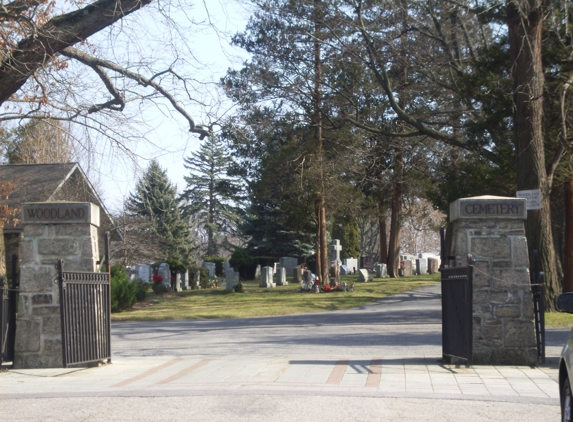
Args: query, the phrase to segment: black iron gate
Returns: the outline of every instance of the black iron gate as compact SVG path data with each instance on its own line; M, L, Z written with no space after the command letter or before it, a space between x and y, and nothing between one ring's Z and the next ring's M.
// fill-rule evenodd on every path
M539 271L539 254L536 249L534 252L534 265L533 270L531 273L531 286L533 298L533 302L535 322L536 341L537 345L538 356L537 360L539 364L545 364L545 286L544 273Z
M1 342L0 365L6 362L14 362L14 350L16 326L16 322L18 282L18 269L17 267L18 259L17 255L13 255L12 258L10 276L9 281L5 276L0 276L0 298Z
M58 260L58 278L60 297L60 306L62 341L62 352L63 366L75 365L96 362L111 362L110 325L111 299L107 232L106 234L106 258L107 272L94 273L84 272L63 272L63 260Z
M442 345L444 362L451 363L455 358L464 360L469 365L472 361L472 345L473 341L472 337L473 333L472 327L473 323L472 312L473 305L472 298L472 283L473 267L470 265L472 256L468 256L468 267L441 268L441 275L442 303Z

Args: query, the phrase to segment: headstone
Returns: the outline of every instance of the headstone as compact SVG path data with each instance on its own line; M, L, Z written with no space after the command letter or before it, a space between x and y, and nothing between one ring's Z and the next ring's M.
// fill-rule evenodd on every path
M387 277L387 265L383 263L378 263L380 264L376 264L375 269L376 273L376 277L379 278Z
M338 263L332 262L329 268L329 274L330 282L329 284L333 286L341 284L340 283L340 267Z
M211 262L202 262L202 266L208 270L209 274L209 279L213 279L216 278L216 264Z
M352 269L346 265L341 265L340 268L340 275L349 275L353 274Z
M531 286L529 270L530 266L524 223L528 216L525 198L483 196L459 199L450 204L450 221L452 225L451 247L446 254L455 257L454 267L466 267L468 254L472 255L473 264L472 299L473 332L472 363L476 365L522 365L532 366L537 364L537 354Z
M402 268L404 277L412 276L413 274L413 262L410 260L406 260L401 263Z
M189 273L187 269L184 273L181 273L181 286L182 290L186 290L190 289L190 286Z
M232 269L233 269L230 264L229 261L224 261L224 268L225 274L227 270Z
M361 269L357 272L359 273L357 281L360 282L367 282L371 279L370 278L368 271L365 269Z
M281 257L279 260L279 267L282 267L286 269L286 272L287 276L292 274L293 269L297 267L298 266L298 262L297 258L291 257Z
M260 284L258 285L261 287L271 288L276 287L276 285L273 281L273 267L267 266L262 268L262 279Z
M438 272L439 268L439 264L440 260L435 258L427 258L428 266L428 273L430 274L434 274Z
M354 258L347 258L343 260L343 264L352 270L354 268L358 269L359 267L359 263L358 259Z
M136 264L135 269L135 277L137 280L141 280L148 283L151 281L151 269L150 265L146 264Z
M175 277L175 289L173 289L177 292L181 292L182 291L181 280L181 273L177 273Z
M416 274L418 275L422 275L427 274L427 258L419 258L417 259L416 260Z
M256 267L255 274L255 280L257 280L257 281L261 279L261 266L259 263Z
M273 277L276 274L279 267L279 263L277 262L276 261L273 265L272 269L273 271Z
M373 270L373 259L371 256L363 255L360 259L360 269L371 270Z
M193 288L198 289L200 289L201 285L201 273L200 271L196 271L195 274L194 284Z
M314 283L313 276L312 272L309 270L305 270L303 273L303 278L302 289L306 291L310 291L311 290Z
M162 282L167 288L171 289L171 274L170 269L167 263L161 263L158 269L158 274L163 278Z
M279 267L277 271L276 278L276 285L280 286L284 286L288 285L288 283L286 279L286 268L282 267Z
M339 239L334 239L332 245L332 253L331 262L338 263L336 264L341 264L342 262L340 259L340 253L342 250Z
M234 288L235 284L235 276L234 272L232 268L228 268L230 269L227 269L225 274L226 276L226 291L228 292L232 292Z
M292 270L293 278L293 283L297 283L302 284L303 282L303 270L301 266L298 266Z

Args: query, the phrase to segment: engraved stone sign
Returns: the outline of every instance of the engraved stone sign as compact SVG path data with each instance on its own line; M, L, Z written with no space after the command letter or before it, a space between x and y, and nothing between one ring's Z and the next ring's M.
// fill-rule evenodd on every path
M450 203L450 221L453 222L460 219L527 219L526 200L523 198L511 198L491 196L480 196L482 197L462 198Z
M59 224L82 223L89 223L98 227L100 222L99 213L99 206L89 203L65 202L43 202L41 203L22 203L22 223L27 224Z

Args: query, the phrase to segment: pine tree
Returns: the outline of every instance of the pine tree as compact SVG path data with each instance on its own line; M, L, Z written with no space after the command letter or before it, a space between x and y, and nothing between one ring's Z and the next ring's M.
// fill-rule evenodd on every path
M165 170L160 167L157 161L152 160L144 174L137 183L135 193L130 194L125 206L127 211L131 216L145 219L152 222L151 230L157 237L157 244L158 248L156 251L157 259L175 258L185 262L189 260L188 233L188 226L183 218L182 212L179 206L176 187L170 182Z
M242 189L238 179L229 176L228 169L232 161L225 149L222 141L214 136L210 136L203 141L198 152L184 159L185 167L191 173L185 179L187 186L182 195L182 199L187 201L185 208L186 213L196 219L204 226L207 236L206 256L216 256L220 250L216 242L216 236L223 234L234 234L237 226L237 222L240 211L240 196Z

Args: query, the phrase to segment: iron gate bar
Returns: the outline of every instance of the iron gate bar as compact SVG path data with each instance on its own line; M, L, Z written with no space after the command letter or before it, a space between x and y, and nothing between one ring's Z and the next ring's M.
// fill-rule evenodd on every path
M60 293L60 304L62 335L62 352L63 366L88 363L98 361L109 361L111 357L110 305L110 273L67 272L63 271L63 262L58 260L58 274Z
M538 250L534 250L534 257L533 270L531 274L531 287L533 299L534 317L537 352L537 362L540 364L545 364L545 283L544 273L539 271L539 254Z

